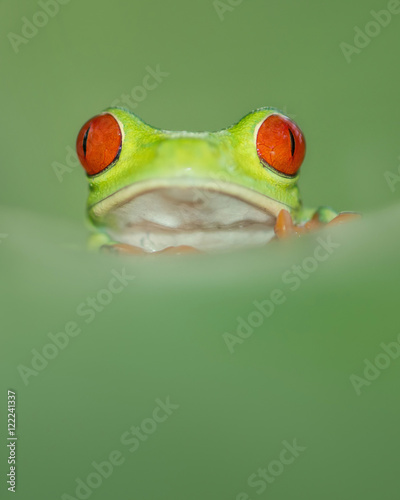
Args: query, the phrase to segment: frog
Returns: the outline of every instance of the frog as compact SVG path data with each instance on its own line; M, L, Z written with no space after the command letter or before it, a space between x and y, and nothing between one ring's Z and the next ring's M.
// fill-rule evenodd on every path
M298 186L299 175L306 151L306 142L302 131L292 119L274 107L263 107L249 113L232 126L215 132L170 131L150 126L129 110L121 107L111 107L87 121L79 131L76 142L77 155L85 171L89 187L87 206L87 219L92 233L89 242L89 248L122 253L139 254L216 252L231 249L263 246L271 242L291 236L299 236L329 224L339 224L357 215L350 212L339 213L327 206L312 209L303 207Z

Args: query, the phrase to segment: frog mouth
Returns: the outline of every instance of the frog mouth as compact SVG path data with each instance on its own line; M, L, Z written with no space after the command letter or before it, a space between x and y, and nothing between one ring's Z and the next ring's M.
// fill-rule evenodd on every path
M181 179L171 183L171 180L144 181L127 186L92 206L89 211L92 219L116 242L139 248L147 252L158 252L170 247L187 246L206 252L242 247L264 245L274 237L274 228L278 214L282 208L290 210L288 206L248 188L228 183L203 182Z

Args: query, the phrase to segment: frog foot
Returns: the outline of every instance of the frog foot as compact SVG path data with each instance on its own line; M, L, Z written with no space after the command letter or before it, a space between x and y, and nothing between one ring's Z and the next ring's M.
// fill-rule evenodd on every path
M309 221L302 225L296 225L293 221L291 214L283 208L278 215L274 229L277 239L283 239L292 236L300 237L304 234L320 229L325 226L339 225L358 218L361 217L360 214L349 212L343 212L334 217L329 223L324 223L320 221L318 212L314 214L314 216Z
M101 247L102 252L111 253L125 255L157 255L161 254L174 255L180 255L194 253L202 253L194 247L183 245L174 247L172 246L156 252L148 252L143 250L142 248L126 244L106 244Z

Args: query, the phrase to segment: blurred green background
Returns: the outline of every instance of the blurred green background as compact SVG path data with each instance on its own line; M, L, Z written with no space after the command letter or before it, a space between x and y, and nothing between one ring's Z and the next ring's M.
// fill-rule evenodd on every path
M355 26L363 30L373 19L371 12L388 8L388 2L373 0L349 2L243 0L192 2L69 0L45 23L42 18L43 3L25 0L0 2L0 78L2 166L0 236L2 326L1 343L1 497L7 496L6 389L17 391L18 427L17 498L62 499L65 492L72 498L166 500L285 498L318 499L391 499L398 494L399 360L395 361L357 395L349 376L363 376L365 358L372 362L382 352L381 343L395 342L398 334L399 218L400 119L399 78L399 13L348 63L339 44L354 44ZM81 124L141 84L149 66L169 74L133 110L153 126L175 130L216 130L231 125L257 106L277 106L296 120L305 134L309 146L299 185L306 206L330 205L339 210L356 210L365 214L363 221L322 234L340 245L302 281L298 290L292 292L282 277L315 253L318 234L290 244L223 255L177 258L121 259L85 253L84 215L87 187L84 173L68 155ZM222 334L234 334L239 320L254 311L254 300L263 301L276 289L282 289L287 300L230 354ZM76 321L83 331L25 385L17 366L31 366L32 349L40 350L70 321ZM168 397L180 407L132 455L120 441L122 434L152 415L157 400ZM105 289L113 274L124 270L135 279L87 324L76 312L78 305ZM307 449L261 490L247 484L250 476L279 458L283 441L294 442ZM93 471L92 462L106 461L113 450L121 451L125 461L98 487L76 494L76 477L85 480ZM45 24L25 44L9 34L21 35L27 20ZM60 180L53 169L56 163L71 168Z

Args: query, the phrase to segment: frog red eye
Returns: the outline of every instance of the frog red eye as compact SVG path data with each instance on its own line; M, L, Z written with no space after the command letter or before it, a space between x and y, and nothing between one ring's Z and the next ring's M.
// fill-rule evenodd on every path
M295 175L299 169L303 161L306 149L304 136L299 128L292 121L285 117L280 115L271 115L264 121L259 129L257 136L257 152L262 161L268 164L268 165L284 175L291 176Z
M112 115L108 114L101 114L88 121L81 129L78 135L76 144L77 154L82 165L85 169L88 175L94 175L99 173L105 169L118 159L120 153L122 142L122 134L118 123Z

